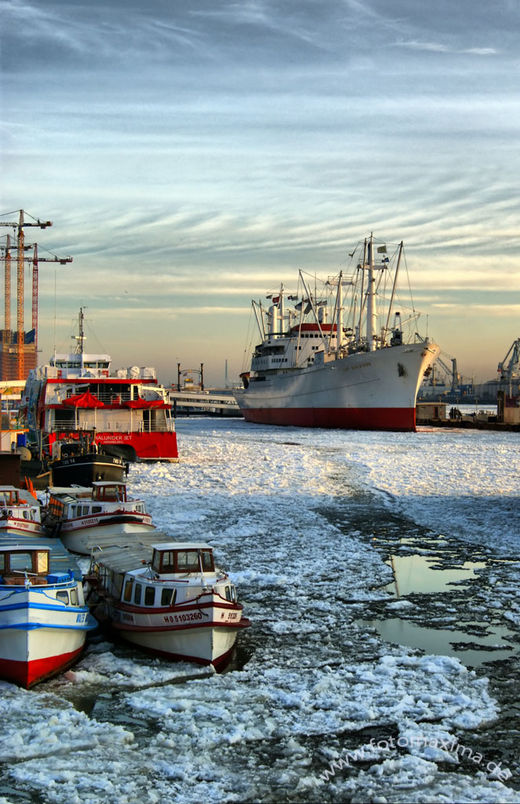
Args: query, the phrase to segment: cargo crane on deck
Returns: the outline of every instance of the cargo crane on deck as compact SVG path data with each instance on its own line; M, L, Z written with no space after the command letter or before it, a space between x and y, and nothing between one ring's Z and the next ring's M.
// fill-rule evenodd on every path
M17 250L17 321L16 358L18 379L24 379L25 368L24 363L25 338L24 327L24 262L31 262L33 267L32 280L32 327L34 331L35 351L37 350L38 330L38 306L39 282L38 267L40 262L53 262L61 264L72 262L72 257L39 257L38 252L38 244L30 245L25 245L24 227L36 227L43 229L53 225L51 221L43 221L36 219L26 222L24 210L20 210L18 222L0 220L0 226L9 227L16 229L16 244L11 244L11 237L7 235L4 256L0 258L5 264L5 282L4 286L5 300L5 306L4 310L5 320L4 348L10 348L12 336L11 329L11 250ZM33 247L33 257L26 257L24 252Z

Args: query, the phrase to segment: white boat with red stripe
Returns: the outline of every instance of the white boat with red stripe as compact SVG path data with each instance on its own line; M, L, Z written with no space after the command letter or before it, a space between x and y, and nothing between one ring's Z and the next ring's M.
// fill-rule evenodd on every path
M148 548L109 549L94 551L89 579L98 601L94 614L108 622L121 637L145 650L172 660L185 660L222 669L229 661L239 632L251 624L243 615L243 606L237 602L236 588L227 574L215 566L212 548L207 543L167 542L152 545Z
M151 517L142 500L128 498L125 483L112 481L94 481L91 487L66 487L49 489L49 496L43 520L44 526L49 533L60 538L67 549L77 554L90 555L93 547L100 543L117 544L122 537L155 530Z
M41 519L41 506L38 500L27 490L20 489L10 485L0 485L0 537L39 536L43 534Z
M73 571L49 572L49 548L35 544L19 545L0 545L0 676L27 688L66 669L80 657L84 647L87 633L98 626L85 604L82 581L75 579Z

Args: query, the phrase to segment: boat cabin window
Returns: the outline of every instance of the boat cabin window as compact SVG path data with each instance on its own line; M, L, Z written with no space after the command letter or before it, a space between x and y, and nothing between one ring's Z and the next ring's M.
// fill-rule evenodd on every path
M92 495L92 499L102 501L109 501L126 502L127 499L126 494L126 488L125 484L111 484L109 485L94 486Z
M155 602L155 586L146 586L144 592L144 606L153 606Z
M135 584L134 595L134 602L135 604L139 604L141 603L141 599L142 585L137 583Z
M20 572L27 571L40 575L48 573L49 565L49 561L48 552L43 550L25 551L24 550L12 552L0 553L0 571L7 574L12 571L16 571Z
M198 550L177 551L177 564L178 572L195 572L200 570L198 554Z
M214 571L214 565L212 549L192 549L190 550L174 550L154 551L152 566L155 571L159 573L181 573L196 572L200 571L199 554L202 565L203 571L208 572Z
M174 604L176 599L176 590L166 588L161 591L161 606L166 606L164 607L170 606Z
M78 595L77 589L74 588L70 590L70 601L71 605L76 606L80 605L79 604Z
M152 567L156 572L171 573L175 572L175 551L168 551L160 552L156 551L154 554Z
M17 489L5 489L0 492L0 504L6 506L11 505L15 505L19 504L19 497Z
M102 506L96 505L95 504L92 508L92 513L98 513L102 511Z
M124 589L123 600L126 602L130 602L132 596L133 578L129 578L125 583Z
M56 599L66 604L67 605L69 605L69 595L67 591L63 590L59 590L56 594Z

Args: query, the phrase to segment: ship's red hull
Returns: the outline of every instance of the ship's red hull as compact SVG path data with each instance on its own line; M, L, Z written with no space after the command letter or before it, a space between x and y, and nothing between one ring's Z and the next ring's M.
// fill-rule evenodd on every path
M251 408L242 410L245 420L250 422L273 425L329 428L400 431L412 431L416 430L415 413L415 408L292 408Z
M26 661L10 659L0 659L0 677L13 682L27 689L33 686L37 683L58 674L69 667L78 660L83 650L83 645L81 648L67 653Z
M177 436L175 431L153 431L151 432L97 432L95 436L96 443L100 445L111 445L130 449L134 451L137 460L178 460ZM63 433L60 437L70 438L75 436L74 432Z

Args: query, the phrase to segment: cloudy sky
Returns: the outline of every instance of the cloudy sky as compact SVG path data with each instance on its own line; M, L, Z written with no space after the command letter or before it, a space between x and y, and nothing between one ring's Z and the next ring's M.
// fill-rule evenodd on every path
M40 252L74 256L70 267L41 266L40 337L42 357L69 346L73 320L80 306L86 306L88 349L110 351L118 365L156 365L165 383L175 378L177 361L187 368L205 362L207 382L222 384L226 360L231 380L242 368L250 324L250 301L276 289L280 281L292 287L299 267L325 277L344 267L348 250L371 231L381 240L404 241L416 308L422 311L422 331L436 338L446 356L455 357L464 376L489 379L519 332L520 294L519 104L520 6L516 0L240 0L124 0L1 0L1 220L10 220L16 209L53 222L53 228L37 233Z

